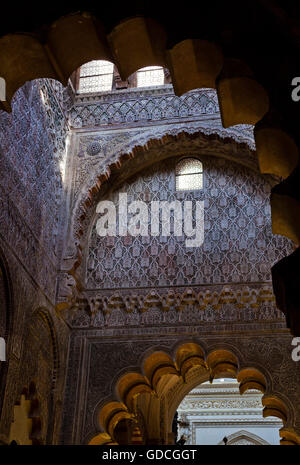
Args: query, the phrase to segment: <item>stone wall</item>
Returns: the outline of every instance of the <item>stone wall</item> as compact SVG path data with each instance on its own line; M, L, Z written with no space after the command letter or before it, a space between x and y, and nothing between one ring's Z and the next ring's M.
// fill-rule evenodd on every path
M65 444L87 443L100 429L98 417L100 407L109 400L115 400L115 385L118 378L127 371L140 371L144 354L160 349L170 352L179 342L193 338L211 348L229 346L243 355L244 363L266 368L274 382L274 390L287 397L294 409L297 404L298 371L291 387L285 382L298 368L291 358L291 341L282 315L275 306L269 270L279 256L285 256L294 248L290 240L272 235L269 200L270 189L276 180L259 175L251 126L239 126L223 129L213 90L194 91L180 98L175 97L169 85L160 89L130 90L76 98L71 114L72 134L70 149L72 162L69 175L72 180L68 236L62 266L68 269L77 261L81 265L75 270L82 286L68 310L62 313L72 328L61 440ZM94 232L97 219L95 212L98 201L105 199L116 200L119 192L127 192L131 200L164 200L196 198L205 202L205 242L199 250L185 250L181 241L170 238L101 238ZM174 187L174 170L176 159L184 155L198 156L204 165L204 190L192 193L176 193ZM64 299L72 281L62 282ZM299 414L294 423L299 429ZM80 244L80 255L74 244Z
M12 114L0 113L0 175L0 246L11 284L11 330L7 340L8 358L5 375L6 381L1 419L0 441L7 442L15 405L24 391L34 381L40 405L41 443L84 443L98 431L97 414L99 406L114 395L114 383L121 372L138 367L145 352L160 347L167 351L184 338L195 337L213 347L217 343L229 345L234 337L234 349L243 353L250 362L268 366L274 375L274 385L295 405L299 400L296 393L297 372L290 387L284 384L294 370L289 351L290 339L282 317L274 305L268 266L281 255L288 253L291 245L287 240L271 236L267 198L272 182L257 175L252 129L246 125L223 130L213 90L194 92L182 98L175 98L169 85L154 91L122 91L85 101L79 96L71 112L69 132L68 96L61 86L49 80L42 80L24 85L14 97ZM147 254L149 273L137 276L132 273L129 291L122 286L127 268L119 259L125 254L142 268L143 251L137 256L132 244L100 245L91 234L97 202L107 194L110 182L123 187L133 173L143 173L125 187L141 196L138 185L156 195L159 191L176 196L171 187L175 156L184 147L185 152L203 156L207 197L203 190L199 198L209 203L209 240L200 252L171 253L175 244L164 242L156 244L160 256L151 254L151 244L136 244ZM120 268L120 277L105 268L110 258L98 256L99 247L109 256L112 246ZM83 251L83 259L78 271L82 286L74 290L75 279L67 273L78 258L78 250ZM57 302L69 293L74 297L68 311L57 314ZM103 173L109 181L94 198L91 191ZM230 223L234 208L240 223L235 237L230 237ZM158 190L152 189L160 175L156 165L143 170L155 161L161 162L166 174L158 183ZM165 273L168 257L173 256L173 274ZM221 275L215 260L226 256ZM189 262L180 282L182 262L187 256ZM214 216L222 213L226 222L214 223ZM273 364L273 353L280 358L278 367ZM237 249L230 253L229 241L236 244ZM151 271L155 264L159 273L155 277ZM100 271L107 273L99 282ZM249 227L255 215L255 228ZM218 250L207 247L214 242ZM298 428L298 419L293 418L294 426ZM128 162L119 162L125 154ZM78 234L81 227L84 231L83 237ZM205 254L208 262L202 267ZM63 411L63 426L59 425ZM279 356L275 345L280 344ZM256 338L263 344L257 347ZM265 348L267 335L270 340Z
M86 274L85 285L86 289L158 288L163 287L246 283L271 282L270 269L275 262L293 251L292 242L285 238L272 235L269 197L273 181L227 160L198 155L203 167L203 189L192 191L176 191L175 182L175 174L176 162L183 156L189 156L185 151L174 158L160 162L129 179L120 186L114 188L104 199L114 203L118 214L119 208L119 195L126 192L128 204L134 201L144 201L147 207L149 223L147 227L148 235L144 236L127 234L127 236L99 237L96 228L100 214L95 215L86 256ZM195 222L195 201L204 202L204 216L201 220L204 224L204 243L196 247L187 247L184 230L179 238L173 230L169 236L162 235L162 218L160 217L160 236L151 236L151 212L150 207L152 201L179 202L182 208L185 201L193 201L193 218ZM117 232L119 225L119 215L117 214ZM128 220L134 215L128 214Z
M242 336L238 330L221 334L216 327L209 324L196 324L192 327L158 326L149 329L141 327L133 330L127 329L110 329L94 331L84 331L73 333L68 371L68 378L62 435L62 444L81 444L88 443L94 435L101 430L99 422L99 411L106 402L119 400L115 388L117 381L123 374L136 371L142 373L142 365L145 356L157 351L163 351L174 357L175 348L181 343L192 341L198 343L205 348L206 353L219 348L230 350L238 356L240 363L239 369L252 366L260 370L268 380L268 394L276 394L286 402L290 411L288 427L292 427L300 433L299 391L300 373L299 364L291 359L291 338L289 334L253 331L244 329ZM177 395L176 386L168 394L168 403Z
M56 85L48 80L39 80L32 83L26 83L15 95L11 115L1 111L0 118L0 183L1 217L2 232L9 244L13 245L15 252L50 299L54 302L55 296L55 275L58 262L58 250L60 233L61 209L64 202L64 166L66 154L65 146L67 126L67 121L59 100L59 91L62 92L62 86Z
M27 83L15 94L11 114L0 112L0 248L6 263L6 269L10 284L10 328L7 338L7 361L5 365L6 386L3 392L0 434L1 441L7 442L10 428L13 419L14 405L20 401L21 392L29 389L30 383L34 382L37 390L37 398L40 404L41 430L39 434L42 443L57 441L60 423L68 338L68 329L64 322L58 319L54 310L56 290L57 269L59 265L60 225L64 201L63 167L66 154L65 145L67 122L62 106L62 86L46 79ZM56 418L55 426L52 418Z

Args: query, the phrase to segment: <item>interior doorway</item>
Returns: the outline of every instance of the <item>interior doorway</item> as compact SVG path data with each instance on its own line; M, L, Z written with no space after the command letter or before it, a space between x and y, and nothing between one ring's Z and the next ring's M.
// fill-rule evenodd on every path
M263 418L262 393L255 389L251 389L241 395L239 391L239 384L236 379L226 378L219 378L210 383L209 381L202 383L188 393L177 408L177 441L184 439L186 444L195 445L275 445L280 443L279 430L284 424L281 419L274 417Z

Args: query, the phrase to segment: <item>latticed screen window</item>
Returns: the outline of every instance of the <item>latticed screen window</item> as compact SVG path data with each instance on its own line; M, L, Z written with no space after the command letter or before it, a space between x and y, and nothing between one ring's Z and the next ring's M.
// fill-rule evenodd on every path
M185 158L178 162L176 166L176 191L187 190L198 190L203 188L203 167L202 162L195 158Z
M114 64L107 61L99 60L94 60L81 66L80 71L79 89L77 90L81 93L108 91L112 89L113 76L113 72Z
M156 66L148 66L150 67L141 68L141 69L137 71L137 87L143 87L150 86L163 85L164 83L164 71L162 67Z

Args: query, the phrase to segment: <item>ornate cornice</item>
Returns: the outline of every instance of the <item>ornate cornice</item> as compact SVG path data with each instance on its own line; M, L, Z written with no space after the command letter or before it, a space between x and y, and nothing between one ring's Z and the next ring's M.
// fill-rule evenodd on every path
M164 124L178 124L179 120L186 124L194 124L202 126L218 126L221 134L231 137L239 137L239 141L242 136L251 149L255 151L255 146L252 126L242 124L226 129L222 127L216 91L212 89L200 89L191 91L178 98L174 93L172 85L167 85L159 88L133 89L95 94L77 95L74 105L70 112L70 123L73 129L100 130L111 129L115 127L122 129L122 125L129 127L141 126L146 128L149 124L157 126Z
M164 84L166 85L143 87L133 87L125 89L113 90L101 92L77 93L75 97L74 103L75 105L88 102L92 103L99 102L107 102L124 100L128 101L128 96L139 98L147 96L159 95L163 95L169 93L173 93L173 84Z
M270 283L263 284L241 285L219 285L206 288L204 286L180 287L169 289L165 288L157 289L134 289L85 291L77 299L70 310L66 311L65 317L71 326L75 328L94 327L123 327L140 325L171 324L186 324L194 322L199 324L217 322L222 324L243 321L253 322L259 326L259 321L264 325L269 322L275 322L280 323L284 320L275 305Z
M221 410L244 409L257 409L262 410L261 396L256 396L256 398L248 399L247 398L239 399L239 395L237 392L236 395L229 399L216 398L214 397L209 399L206 395L204 400L203 398L191 399L189 395L183 400L179 407L179 412L184 411L184 413L189 414L189 410L191 410L191 414L199 414L194 411L198 409L203 410L219 409ZM244 412L239 412L240 415ZM218 413L222 414L221 412Z
M70 123L73 128L94 127L104 127L108 125L133 124L137 123L144 124L154 121L176 119L188 117L193 118L205 115L219 115L219 108L217 95L215 89L204 89L191 91L178 98L174 93L172 85L157 87L152 87L144 89L131 89L108 92L101 94L93 94L77 95L74 104L74 106L70 113Z

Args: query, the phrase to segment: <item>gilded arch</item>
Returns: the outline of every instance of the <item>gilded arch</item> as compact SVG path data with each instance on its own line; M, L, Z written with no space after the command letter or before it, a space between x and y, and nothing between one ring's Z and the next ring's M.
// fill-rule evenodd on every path
M206 355L198 342L191 341L177 345L172 358L164 351L157 348L152 351L148 351L148 355L144 355L139 372L129 371L120 375L115 385L115 393L109 402L103 403L97 414L99 425L103 431L89 440L89 444L102 444L106 441L115 442L114 430L119 422L126 420L137 424L138 420L134 417L137 405L143 414L148 430L155 431L148 422L155 421L158 415L144 416L154 399L160 399L163 405L169 392L173 391L171 404L164 405L163 417L168 409L171 413L159 422L164 431L160 437L154 439L160 443L167 443L171 436L171 424L176 409L183 397L194 387L200 383L218 377L236 377L239 382L240 393L242 394L249 389L259 389L263 394L262 403L264 407L263 416L278 416L283 422L284 426L280 431L281 443L300 444L300 436L291 426L294 422L294 413L289 401L285 402L283 396L274 393L272 389L272 374L266 372L264 368L260 370L249 365L241 355L221 345L211 348ZM145 404L145 398L149 399ZM142 403L138 403L141 398Z

